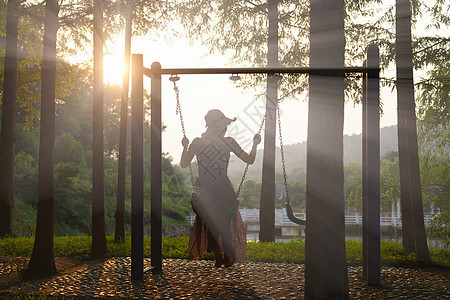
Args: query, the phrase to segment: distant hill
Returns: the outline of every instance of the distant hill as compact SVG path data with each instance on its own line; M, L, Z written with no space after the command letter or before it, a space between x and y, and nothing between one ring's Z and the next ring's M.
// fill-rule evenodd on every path
M303 142L284 146L286 166L289 180L305 180L306 160L306 142ZM344 164L355 161L361 164L362 158L362 134L357 135L344 135ZM389 151L397 151L397 126L382 127L380 131L380 156L384 155ZM246 164L233 156L230 160L228 172L230 178L234 185L239 184ZM257 153L256 159L254 164L250 166L246 178L251 178L259 182L261 181L263 151L261 148ZM276 165L277 181L281 181L281 161L279 148L277 148L276 155Z

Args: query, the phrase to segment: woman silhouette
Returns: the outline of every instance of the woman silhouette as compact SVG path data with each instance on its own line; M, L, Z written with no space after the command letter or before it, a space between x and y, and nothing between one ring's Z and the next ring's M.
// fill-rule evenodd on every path
M207 131L199 138L195 138L188 148L189 141L186 137L182 139L183 151L180 162L181 168L187 168L195 155L197 157L199 176L195 182L196 197L199 203L208 210L209 207L216 212L229 212L236 198L236 194L227 175L227 170L231 151L243 161L249 164L253 163L255 159L257 146L261 140L259 133L255 135L250 153L243 151L236 141L230 137L224 137L228 125L237 119L228 119L219 109L212 109L205 116ZM204 254L214 252L216 260L215 266L219 268L222 264L229 268L235 261L241 262L245 261L246 241L246 235L244 226L238 209L230 218L214 218L205 214L203 218L197 214L190 237L189 244L190 259L200 259Z

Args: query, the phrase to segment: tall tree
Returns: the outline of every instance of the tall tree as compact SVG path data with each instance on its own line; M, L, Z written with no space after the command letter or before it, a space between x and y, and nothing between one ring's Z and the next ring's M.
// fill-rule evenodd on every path
M305 299L348 299L348 285L345 249L344 194L343 155L344 95L344 72L337 72L337 75L331 76L309 75L309 104L307 150L307 194L306 211L307 217L305 259ZM344 0L310 0L310 67L314 69L329 68L343 69L345 44L344 31Z
M126 154L127 134L128 104L129 76L130 64L132 30L133 2L130 0L127 1L125 35L124 66L124 71L122 83L121 99L120 118L119 154L118 171L117 196L115 234L115 243L124 242L125 238L125 196L126 162L127 152Z
M35 241L31 258L24 276L30 278L54 274L56 271L54 257L53 241L54 229L54 212L55 208L54 191L53 153L55 134L55 93L56 71L56 47L57 33L59 26L58 21L59 5L57 0L46 0L44 30L43 55L41 73L41 109L40 132L39 157L38 182L38 199Z
M402 217L402 240L404 248L408 251L415 252L419 260L425 262L430 262L430 258L427 244L423 213L423 209L417 141L417 134L415 108L414 86L413 77L413 58L411 32L411 6L409 0L396 0L396 57L397 79L398 125L398 139L399 159L400 181L400 193Z
M432 237L438 237L441 241L442 245L450 245L450 201L448 201L450 182L450 174L448 170L450 159L448 152L450 145L450 117L449 113L450 109L450 59L428 72L428 80L424 81L420 84L420 92L417 97L418 113L418 140L421 174L422 190L423 200L425 205L429 205L432 213L439 211L439 214L434 217L431 223L427 224L430 230L427 233Z
M216 52L229 56L232 65L244 65L256 67L267 67L268 49L267 45L268 37L269 10L268 6L271 1L265 0L244 1L228 0L202 0L200 1L184 1L184 4L177 7L177 16L185 27L191 40L200 40L202 44L208 47L210 52ZM280 66L306 66L308 62L308 38L299 39L298 36L308 36L309 25L308 20L308 1L283 0L278 2L277 8L278 62ZM283 78L283 80L278 82L278 92L281 98L288 94L293 96L298 94L291 92L297 87L299 91L307 89L307 83L303 76L297 75L291 75ZM266 83L266 74L255 74L250 76L243 76L239 86L246 88L252 88Z
M12 6L16 4L14 0L8 0L6 28L5 63L4 72L1 131L0 152L0 189L0 237L12 236L12 210L14 203L14 169L15 147L15 128L17 92L17 54L18 26L19 18L12 12Z
M266 108L265 130L264 139L264 150L262 176L261 194L260 199L260 228L259 239L263 242L275 242L275 236L274 230L275 224L275 143L278 94L278 78L273 74L268 74L267 83ZM268 38L268 57L267 61L268 67L278 67L278 0L268 0L268 17L269 21Z
M104 183L103 142L103 0L94 0L93 25L94 68L93 89L93 132L92 153L93 157L92 161L93 177L92 224L92 242L91 255L94 257L104 257L107 252L105 225L104 216Z

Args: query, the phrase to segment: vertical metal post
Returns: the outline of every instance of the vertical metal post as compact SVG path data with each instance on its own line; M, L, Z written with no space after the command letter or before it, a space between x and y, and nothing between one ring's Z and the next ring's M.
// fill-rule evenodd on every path
M162 155L161 134L162 130L161 115L161 73L160 75L161 66L159 62L154 62L151 67L153 74L151 80L151 264L154 271L162 271Z
M363 72L362 93L362 201L363 217L362 240L363 241L362 248L363 272L363 276L367 281L367 265L368 249L367 245L368 239L368 226L367 193L367 156L366 152L367 146L367 128L366 124L367 120L367 86L368 74ZM365 60L362 67L367 67L367 61Z
M132 129L131 154L131 219L131 274L132 280L143 280L143 236L144 238L143 225L143 182L143 126L144 122L143 105L143 54L132 54L132 90L131 94L132 100L132 105L131 109L132 119L131 123Z
M262 178L262 182L260 198L260 228L259 239L263 242L275 242L275 191L276 187L275 182L275 150L277 107L278 95L277 96L278 78L273 74L267 74L266 120L265 118L264 144ZM269 21L268 44L268 67L279 67L278 56L278 4L279 0L268 0L268 15Z
M372 45L368 47L367 56L367 65L369 69L368 75L367 88L366 123L366 147L365 152L366 156L365 160L366 164L365 171L367 187L367 201L366 205L367 223L367 281L369 285L380 285L380 190L380 136L379 95L379 51L377 46Z

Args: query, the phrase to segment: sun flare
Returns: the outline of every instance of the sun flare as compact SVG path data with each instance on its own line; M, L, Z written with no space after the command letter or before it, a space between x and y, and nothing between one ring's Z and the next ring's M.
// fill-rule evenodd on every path
M103 64L104 70L104 83L109 84L119 84L119 86L122 82L124 70L124 61L123 55L117 54L113 54L111 55L105 55Z

